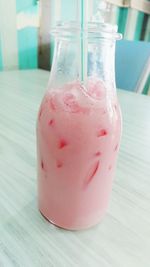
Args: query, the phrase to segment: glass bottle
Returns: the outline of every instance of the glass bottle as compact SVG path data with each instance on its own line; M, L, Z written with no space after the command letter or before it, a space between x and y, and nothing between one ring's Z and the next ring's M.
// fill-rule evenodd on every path
M80 32L80 28L74 23L61 24L54 30L55 38L55 50L52 68L46 93L42 101L38 115L37 126L38 177L38 194L39 210L49 221L58 226L67 229L80 229L87 228L100 222L104 215L107 209L110 197L115 169L117 156L119 148L121 131L121 114L116 92L114 58L115 60L115 44L117 39L120 39L116 26L100 23L90 23L84 32ZM85 42L86 46L84 58L81 58L81 41Z

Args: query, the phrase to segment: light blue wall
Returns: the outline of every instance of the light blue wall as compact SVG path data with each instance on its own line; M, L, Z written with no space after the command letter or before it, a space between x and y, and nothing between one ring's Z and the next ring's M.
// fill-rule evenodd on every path
M1 42L1 38L0 40L0 72L3 68L2 55Z
M76 11L77 1L73 0L62 0L62 11L61 9L62 15L62 20L65 21L75 20L76 18Z

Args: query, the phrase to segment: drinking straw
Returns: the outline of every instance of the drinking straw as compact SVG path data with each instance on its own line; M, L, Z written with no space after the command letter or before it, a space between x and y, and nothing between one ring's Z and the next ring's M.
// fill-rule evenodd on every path
M90 22L91 21L92 23L93 13L93 8L94 10L93 4L93 0L88 0L88 11L87 9L88 17L88 21Z
M79 0L78 8L80 25L80 33L81 31L80 40L80 53L79 51L80 59L80 74L81 82L85 84L85 83L87 79L87 63L88 49L87 44L88 46L87 39L87 29L88 15L89 17L88 10L88 0Z

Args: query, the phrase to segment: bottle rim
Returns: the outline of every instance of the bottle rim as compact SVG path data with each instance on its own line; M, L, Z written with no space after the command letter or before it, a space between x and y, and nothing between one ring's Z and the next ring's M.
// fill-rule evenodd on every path
M72 21L73 22L65 23L59 22L57 23L55 28L52 28L52 29L50 33L54 36L60 38L58 37L67 38L74 38L76 39L81 38L85 38L89 39L90 38L103 39L120 40L122 39L122 34L118 33L118 26L107 23L95 22L88 22L82 30L81 27L79 23Z

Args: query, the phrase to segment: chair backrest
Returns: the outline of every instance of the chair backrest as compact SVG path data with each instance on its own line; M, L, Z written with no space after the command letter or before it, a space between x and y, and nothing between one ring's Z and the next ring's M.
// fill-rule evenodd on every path
M116 83L118 88L121 88L126 90L138 92L142 92L150 74L150 44L149 42L137 41L131 41L124 40L117 42L116 49Z

